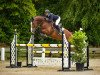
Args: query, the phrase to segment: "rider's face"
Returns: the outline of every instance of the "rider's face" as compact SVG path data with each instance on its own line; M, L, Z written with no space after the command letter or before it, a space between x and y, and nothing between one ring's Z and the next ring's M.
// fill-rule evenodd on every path
M45 13L46 16L48 16L48 13Z

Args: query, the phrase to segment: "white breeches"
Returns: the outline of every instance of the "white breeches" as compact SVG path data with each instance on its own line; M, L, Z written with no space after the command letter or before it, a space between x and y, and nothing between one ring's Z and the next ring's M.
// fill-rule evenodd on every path
M55 25L59 25L61 18L60 17L55 21Z

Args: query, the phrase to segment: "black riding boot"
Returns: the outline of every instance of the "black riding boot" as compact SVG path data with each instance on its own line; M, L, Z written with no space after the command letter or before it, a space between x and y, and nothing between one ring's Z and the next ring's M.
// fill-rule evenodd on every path
M54 26L58 31L60 34L61 30L61 29L59 25L54 25Z

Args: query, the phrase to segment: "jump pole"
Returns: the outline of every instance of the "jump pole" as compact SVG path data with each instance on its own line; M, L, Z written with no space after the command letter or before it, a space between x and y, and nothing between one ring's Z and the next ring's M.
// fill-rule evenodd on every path
M10 46L10 67L15 68L17 67L17 60L18 62L17 55L17 46L16 48L17 40L17 33L15 28L14 36L13 40Z
M64 39L63 35L64 33L62 29L62 72L64 69L64 42L63 37Z
M28 46L26 47L27 48L26 55L27 57L26 57L26 65L27 65L27 67L33 67L34 64L33 64L33 57L34 57L33 50L34 50L34 47L33 46ZM30 44L34 44L34 34L32 34L29 42ZM30 50L30 53L29 53L29 50ZM30 48L30 49L29 49Z
M67 46L68 50L68 67L64 67L64 51L65 39L63 38L65 38L64 34L65 36L63 29L62 30L62 71L66 70L70 70L71 64L70 60L71 60L70 56L71 58L70 53L71 47L70 49L70 44L68 42L68 48Z

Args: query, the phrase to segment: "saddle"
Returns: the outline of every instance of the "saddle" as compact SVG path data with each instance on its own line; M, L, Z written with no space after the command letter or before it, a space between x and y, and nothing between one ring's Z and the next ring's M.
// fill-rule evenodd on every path
M58 31L56 32L61 33L62 32L61 27L62 29L62 24L60 22L59 25L55 25L55 22L53 22L53 27ZM52 22L48 20L50 19L46 18L44 19L47 20L49 22Z

